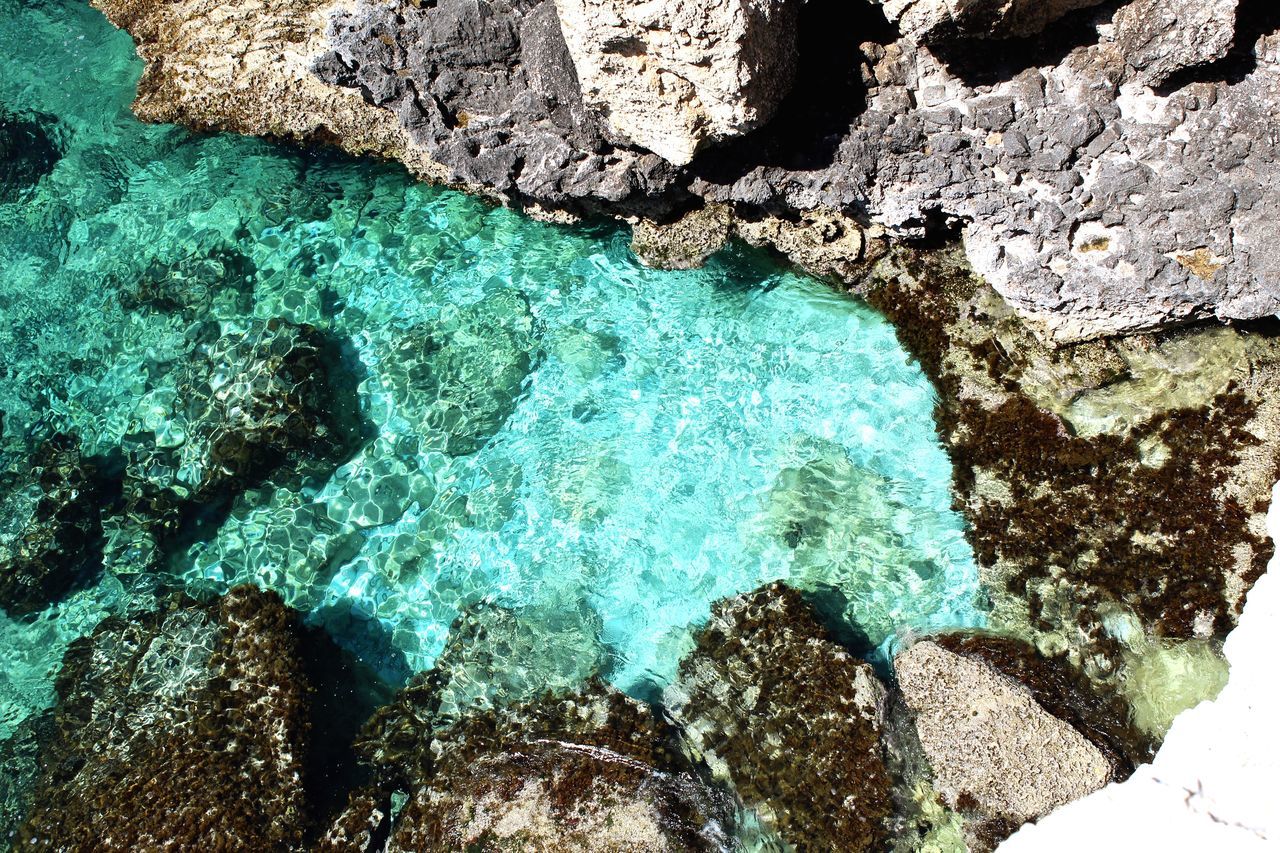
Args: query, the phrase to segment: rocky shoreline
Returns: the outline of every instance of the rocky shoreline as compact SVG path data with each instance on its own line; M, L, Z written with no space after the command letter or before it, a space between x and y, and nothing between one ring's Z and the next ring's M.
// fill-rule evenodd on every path
M905 638L890 675L873 671L799 592L777 585L720 602L669 692L653 705L623 696L596 678L597 660L567 674L563 691L496 704L454 691L452 679L475 661L450 653L314 762L319 693L299 618L272 595L243 588L203 603L182 599L136 625L111 620L68 652L55 708L0 746L30 813L0 815L20 850L89 845L66 832L93 831L102 850L194 843L215 836L246 849L504 849L568 844L585 849L717 849L753 833L801 849L988 849L1019 826L1128 774L1151 755L1181 706L1154 706L1140 682L1176 671L1193 701L1222 685L1221 643L1275 550L1264 526L1280 465L1280 260L1280 169L1272 115L1280 96L1280 17L1262 0L1193 0L1169 12L1161 0L1022 2L970 9L924 0L849 3L747 0L727 6L675 3L639 10L615 0L253 2L94 0L147 60L134 109L142 119L319 144L402 162L411 172L559 222L606 214L632 223L636 255L657 267L694 267L733 238L779 251L803 268L863 297L889 317L938 390L938 423L990 602L991 633ZM313 330L274 325L206 348L249 365L245 399L210 399L191 429L230 461L159 494L115 493L140 530L92 530L60 495L104 488L63 441L31 475L46 507L14 551L26 574L2 589L6 608L34 610L59 597L85 567L58 564L56 542L105 538L134 562L192 495L226 494L265 466L339 463L348 449L326 443L329 398ZM165 466L162 447L136 446L128 465ZM235 412L256 405L258 432L235 423Z

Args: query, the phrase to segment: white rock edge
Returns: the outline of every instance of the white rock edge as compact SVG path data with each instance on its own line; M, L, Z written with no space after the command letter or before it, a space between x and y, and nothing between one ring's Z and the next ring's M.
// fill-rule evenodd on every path
M999 853L1046 853L1090 851L1192 851L1210 853L1280 849L1280 558L1278 554L1248 595L1240 622L1224 644L1231 667L1228 685L1215 701L1205 702L1180 714L1152 764L1142 765L1128 781L1110 785L1043 818L1038 824L1027 824L998 848ZM1267 526L1272 539L1280 543L1280 485L1275 484Z

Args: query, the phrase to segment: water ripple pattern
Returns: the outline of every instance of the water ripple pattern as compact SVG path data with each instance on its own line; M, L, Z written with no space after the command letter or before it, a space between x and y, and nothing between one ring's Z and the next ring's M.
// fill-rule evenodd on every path
M0 115L50 144L0 176L0 348L6 466L21 468L26 437L44 429L76 435L86 456L124 460L129 475L188 501L202 492L201 435L191 379L225 412L235 412L237 365L191 355L202 346L225 360L269 336L321 335L333 386L351 387L351 410L332 413L343 440L247 485L220 512L165 544L141 538L128 521L106 519L105 567L95 581L33 619L0 618L0 738L51 698L51 679L66 643L105 616L148 605L160 578L196 593L248 582L273 589L390 678L432 666L459 616L484 623L472 642L502 642L504 676L539 689L596 670L640 695L668 683L712 601L781 577L810 592L878 647L906 630L979 623L977 572L949 494L950 464L934 432L932 390L884 320L868 308L743 248L728 249L699 271L657 272L638 266L616 228L548 226L450 191L416 184L396 168L246 139L139 124L127 110L140 67L129 40L80 2L0 2Z

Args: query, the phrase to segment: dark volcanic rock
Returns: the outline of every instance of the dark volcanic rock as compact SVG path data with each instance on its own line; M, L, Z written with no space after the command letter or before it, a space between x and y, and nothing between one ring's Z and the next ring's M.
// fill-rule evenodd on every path
M242 586L212 605L183 605L128 622L113 617L69 650L57 682L56 733L40 752L41 773L33 799L34 808L19 831L16 850L92 850L195 849L278 850L300 846L308 817L302 782L308 684L302 672L297 621L275 596Z
M359 746L384 789L408 791L408 800L393 823L388 851L548 849L599 850L711 850L726 842L728 798L705 786L676 747L674 733L647 707L594 680L578 693L541 699L493 712L473 714L444 729L434 729L437 695L430 674L407 688L396 702L375 714ZM378 823L379 798L366 791L358 793L330 837L356 837Z
M0 500L0 606L11 615L30 615L61 599L77 583L101 565L101 515L107 492L96 462L82 457L76 438L60 434L47 439L36 451L27 476L11 484Z
M857 659L831 640L808 604L794 590L777 583L750 594L720 602L697 640L697 649L681 664L679 683L668 692L672 708L686 735L718 776L731 780L746 804L756 810L790 844L801 850L875 850L885 845L892 806L891 782L885 767L881 741L883 689L869 665Z
M15 201L23 191L34 185L45 175L49 173L60 159L61 153L46 129L56 121L50 116L23 114L11 114L0 108L0 203Z
M586 112L552 0L495 0L477 3L464 0L446 0L428 5L365 6L335 16L329 28L333 51L317 60L316 73L328 83L359 88L372 103L395 112L414 140L448 170L450 180L481 186L513 200L571 207L580 202L622 205L663 195L671 187L676 170L655 154L611 143L600 120Z

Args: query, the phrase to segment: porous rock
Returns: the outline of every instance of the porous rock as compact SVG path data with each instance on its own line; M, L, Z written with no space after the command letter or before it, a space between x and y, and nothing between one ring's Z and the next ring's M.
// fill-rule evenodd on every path
M55 735L42 747L32 810L17 834L16 850L289 849L301 845L308 818L301 770L306 733L307 680L302 676L297 619L274 595L241 586L211 605L184 604L129 621L112 617L69 649L57 682L58 702L54 710Z
M586 105L604 116L615 133L677 165L685 165L709 142L746 133L767 121L788 91L794 75L796 23L800 2L793 0L684 0L665 3L636 3L625 0L557 0L555 5Z
M1026 651L992 640L990 649L945 639L920 641L895 657L894 666L900 691L915 720L917 735L932 768L935 786L951 807L1015 825L1038 817L1126 775L1132 769L1108 737L1106 726L1082 714L1090 706L1078 698L1068 680L1043 675L1053 667ZM1051 713L1046 705L1073 719L1078 725ZM1013 666L996 667L993 660Z
M631 248L641 262L648 266L659 269L690 269L699 267L713 254L721 249L728 241L733 229L732 211L728 206L712 204L695 210L669 223L657 223L650 220L639 220L633 227Z
M387 851L440 850L574 849L588 851L644 850L663 851L718 849L725 842L729 807L726 797L705 784L676 747L673 732L651 709L594 679L572 695L551 695L494 711L475 713L436 729L436 696L432 673L413 682L396 701L376 714L358 745L383 788L406 791L409 796L391 828ZM360 826L359 814L370 814L366 793L366 804L344 818L350 825Z
M881 721L884 690L871 668L833 641L798 592L778 583L751 593L717 603L707 626L697 635L697 648L682 662L677 685L668 691L667 701L689 740L717 776L731 782L745 802L795 848L805 850L879 850L887 836L887 821L892 809L890 779L886 771L881 742Z

